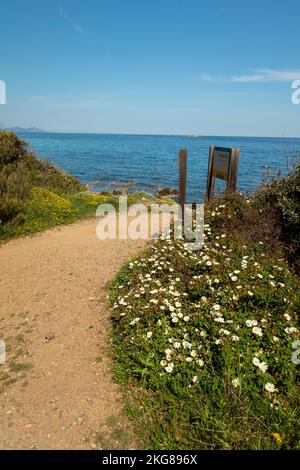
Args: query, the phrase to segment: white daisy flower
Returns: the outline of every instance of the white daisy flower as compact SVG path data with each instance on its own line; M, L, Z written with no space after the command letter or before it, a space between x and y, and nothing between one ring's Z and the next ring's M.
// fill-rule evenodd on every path
M258 327L253 327L252 330L253 333L258 336L262 337L263 333L262 335L262 329Z
M259 323L255 320L246 320L246 326L251 327L257 326L258 324Z
M266 383L264 388L267 392L272 393L275 391L275 387L274 384L273 384L269 382L267 383Z
M221 323L225 323L225 321L223 317L218 317L213 320L216 322Z
M236 335L233 335L232 338L233 341L238 342L240 338Z
M284 331L288 334L290 334L298 332L297 328L293 327L286 327Z
M240 382L239 378L234 378L236 379L232 379L232 385L236 388L240 386Z
M174 364L172 363L171 363L166 367L165 368L166 372L171 373L172 373L174 368Z
M226 336L230 335L230 332L228 330L221 328L219 331L220 334L222 334L222 333Z
M130 326L133 326L140 321L140 318L136 317L138 318L136 318L130 322Z
M267 371L268 367L268 365L264 362L260 362L259 366L258 366L261 371L265 373Z

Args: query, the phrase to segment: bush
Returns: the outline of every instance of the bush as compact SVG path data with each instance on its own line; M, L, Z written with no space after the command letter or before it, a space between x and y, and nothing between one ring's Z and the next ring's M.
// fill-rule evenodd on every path
M14 227L18 233L17 226L24 223L26 211L28 210L27 219L31 216L33 208L32 203L36 200L37 192L36 187L45 188L44 194L50 194L46 190L68 198L85 188L77 179L66 173L56 168L48 162L43 162L38 160L33 152L28 151L26 143L20 139L12 132L0 131L0 224L3 225L13 221L9 231ZM55 221L64 220L66 215L63 210L60 217L56 211ZM38 218L37 206L34 213L38 221L43 218L43 207L39 208L42 212ZM53 225L53 221L51 217L55 215L51 212L50 217L49 225ZM2 233L8 232L2 227ZM58 205L53 207L58 209Z
M11 164L21 160L26 154L27 150L27 146L26 142L20 139L12 132L0 131L0 169L5 165Z
M21 200L14 197L10 197L6 195L5 195L1 198L0 203L0 225L5 223L19 216L24 212L25 208L24 202L21 201Z
M2 225L0 223L0 238L5 239L32 234L61 224L73 223L78 217L78 212L76 208L74 208L71 200L65 197L60 196L44 188L35 187L30 190L28 199L26 202L26 207L22 214L18 213L16 217L11 219Z
M25 219L26 222L31 222L35 221L36 224L43 224L43 226L52 227L50 226L61 224L75 220L76 212L72 206L71 201L44 188L33 187L30 193L26 214Z
M47 161L41 161L37 160L33 154L29 154L26 158L26 164L31 174L31 179L32 185L37 186L44 187L58 194L67 195L71 195L84 190L85 188L76 178L65 172L55 167Z
M275 179L258 190L254 196L254 203L267 217L271 210L276 215L278 223L278 229L280 229L280 238L285 247L288 259L299 268L300 246L300 164L298 164L290 174L284 178L280 179Z

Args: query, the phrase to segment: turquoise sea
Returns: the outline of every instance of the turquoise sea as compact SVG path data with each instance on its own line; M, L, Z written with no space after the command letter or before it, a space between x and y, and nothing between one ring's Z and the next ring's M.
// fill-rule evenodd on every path
M56 133L21 133L20 136L29 142L30 147L37 152L39 158L47 159L77 177L94 191L111 190L131 180L134 184L129 190L142 190L153 193L160 187L177 187L178 181L177 155L180 148L186 148L188 152L188 170L187 197L189 201L201 201L205 192L207 172L209 146L213 145L225 147L239 147L241 152L238 179L238 186L241 191L250 193L260 184L266 167L271 167L273 172L278 171L285 173L287 169L287 162L300 157L300 139L290 138L262 138L206 136L197 137L177 136L135 135Z

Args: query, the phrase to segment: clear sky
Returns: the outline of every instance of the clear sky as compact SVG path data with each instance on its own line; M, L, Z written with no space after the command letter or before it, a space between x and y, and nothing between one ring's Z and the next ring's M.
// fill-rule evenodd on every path
M7 105L0 105L0 123L2 127L15 126L37 126L46 130L125 133L184 134L196 133L208 135L300 136L300 105L292 104L292 81L300 77L300 0L271 1L267 0L209 0L61 0L2 0L0 6L0 80L5 81L7 90Z

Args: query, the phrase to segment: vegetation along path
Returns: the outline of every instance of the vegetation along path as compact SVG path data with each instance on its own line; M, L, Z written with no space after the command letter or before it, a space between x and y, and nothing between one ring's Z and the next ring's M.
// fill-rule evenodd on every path
M136 254L144 245L144 241L99 240L95 234L96 220L90 220L48 231L31 238L14 240L0 247L0 339L5 340L7 349L7 363L0 366L0 448L36 449L99 448L106 446L123 448L133 446L122 411L122 405L117 386L111 381L110 360L106 351L109 320L106 285L115 275L125 260Z

